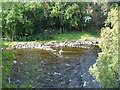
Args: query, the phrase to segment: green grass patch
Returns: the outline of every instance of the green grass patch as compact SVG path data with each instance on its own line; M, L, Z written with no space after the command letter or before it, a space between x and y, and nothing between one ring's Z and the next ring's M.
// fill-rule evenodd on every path
M66 32L68 33L54 35L52 40L70 40L79 39L83 40L87 39L88 40L92 40L94 38L99 38L100 34L99 36L100 32L101 31L96 30L98 31L92 30L85 30L87 31L79 32Z

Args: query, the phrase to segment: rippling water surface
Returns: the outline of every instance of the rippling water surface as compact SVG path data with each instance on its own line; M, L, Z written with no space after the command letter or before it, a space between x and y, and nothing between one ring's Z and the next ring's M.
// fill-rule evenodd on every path
M88 87L86 88L92 87L97 88L101 86L99 85L101 84L92 82L94 79L91 75L90 77L88 70L91 65L95 63L97 56L97 52L98 54L99 50L98 46L86 46L91 48L89 49L84 49L73 47L53 47L53 51L48 51L40 49L19 49L15 51L17 51L15 61L16 59L17 63L13 65L13 66L10 77L11 79L12 85L13 83L17 84L18 87L22 87L25 85L29 85L28 87L40 88L42 87L66 88L75 88ZM62 53L60 53L60 50L62 50Z

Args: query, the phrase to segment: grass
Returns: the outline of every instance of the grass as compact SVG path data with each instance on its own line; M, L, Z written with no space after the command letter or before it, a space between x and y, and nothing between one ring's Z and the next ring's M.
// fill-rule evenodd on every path
M54 36L53 40L68 40L79 39L86 40L84 39L91 40L93 38L98 38L100 36L96 33L89 33L89 31L85 31L83 32L70 32L62 34L61 34Z
M5 42L6 45L11 45L12 46L18 43L23 42L21 43L30 42L36 42L43 43L55 41L68 40L74 40L78 39L85 40L90 40L99 39L100 34L100 30L85 30L87 31L80 32L76 31L72 32L68 32L63 34L59 34L53 35L53 38L49 40L37 41L17 41L9 42Z
M63 34L57 34L52 36L54 37L50 40L46 40L42 41L39 42L48 42L55 41L68 40L74 40L78 39L85 40L89 40L90 41L95 39L99 39L100 35L100 30L95 30L97 31L93 30L85 30L87 31L80 32L76 31L72 32L67 32Z

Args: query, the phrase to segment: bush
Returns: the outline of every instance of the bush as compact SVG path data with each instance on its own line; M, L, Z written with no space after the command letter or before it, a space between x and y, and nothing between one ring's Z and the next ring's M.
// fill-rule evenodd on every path
M108 14L108 15L107 19L105 23L105 27L103 29L102 27L101 36L100 41L101 39L101 41L99 45L102 51L99 55L97 60L95 64L91 67L90 68L90 73L94 75L99 82L102 83L102 87L107 88L116 88L120 87L120 82L119 84L120 78L120 74L118 70L120 69L119 67L118 58L118 20L119 22L118 17L118 7L112 9L111 10Z
M42 40L48 40L52 38L52 34L53 35L57 33L55 30L51 29L44 29L43 32L36 34L35 34L28 36L23 36L22 39L19 35L18 37L20 37L16 40L25 41L29 41Z
M20 40L27 41L31 41L38 40L42 40L43 39L41 34L33 34L33 35L26 37L24 37Z
M8 84L6 81L10 75L10 72L12 68L12 66L14 63L13 64L13 59L15 56L14 55L15 51L11 51L7 49L5 44L2 42L0 42L0 47L1 45L0 49L2 50L2 67L1 65L2 69L2 84L3 88L8 88L12 87L10 88L16 87L16 86Z
M56 34L54 33L56 32L52 29L45 29L43 34L43 38L44 40L48 40L52 38L52 35Z

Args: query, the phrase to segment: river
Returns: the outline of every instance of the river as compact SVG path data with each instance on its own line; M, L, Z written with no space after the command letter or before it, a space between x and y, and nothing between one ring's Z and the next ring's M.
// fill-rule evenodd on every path
M98 46L91 45L87 45L85 46L90 48L88 49L86 49L74 47L52 47L53 51L53 52L41 49L16 49L16 59L15 57L16 63L13 65L12 70L10 73L10 78L11 84L16 84L18 88L20 88L26 86L29 88L100 88L101 86L101 84L97 82L94 82L94 78L90 75L88 71L89 67L95 63L97 58L97 54L101 51L100 50Z

